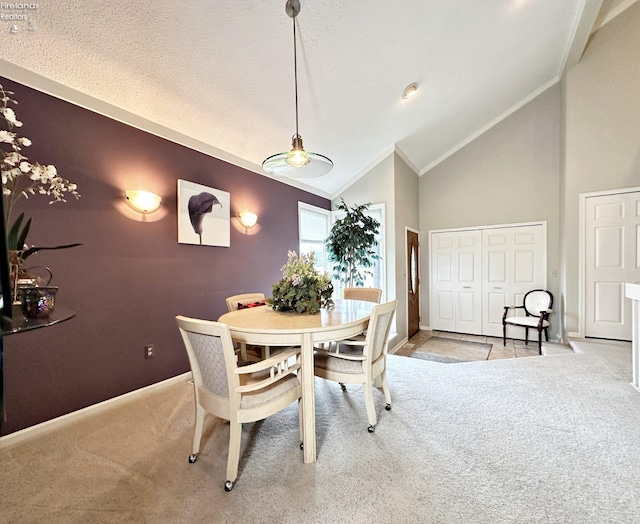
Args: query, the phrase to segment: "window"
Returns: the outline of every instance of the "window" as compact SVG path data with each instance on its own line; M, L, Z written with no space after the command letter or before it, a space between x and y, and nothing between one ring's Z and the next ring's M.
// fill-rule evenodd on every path
M366 272L364 287L375 287L383 289L382 301L385 300L386 293L384 263L384 240L385 224L384 220L385 212L385 208L384 204L376 204L370 206L365 214L377 220L380 224L379 232L376 238L378 244L372 248L380 258L376 260L371 268L363 268ZM344 286L340 282L334 281L334 287L336 291L335 296L342 296L342 290ZM331 213L332 223L346 215L343 211Z
M325 244L326 239L329 235L331 227L334 221L344 216L344 212L333 212L303 203L299 201L299 253L305 253L316 252L316 266L319 270L326 271L331 274L332 270L328 262ZM380 222L380 230L377 237L378 245L373 248L381 258L377 260L372 268L368 268L371 274L365 278L365 287L380 287L383 291L383 300L386 295L384 260L384 237L385 225L384 221L385 211L384 203L369 206L367 214ZM341 297L343 285L339 282L334 281L334 297Z
M328 266L325 245L325 241L329 234L331 219L331 212L299 201L299 254L315 253L316 268L321 271L331 272Z

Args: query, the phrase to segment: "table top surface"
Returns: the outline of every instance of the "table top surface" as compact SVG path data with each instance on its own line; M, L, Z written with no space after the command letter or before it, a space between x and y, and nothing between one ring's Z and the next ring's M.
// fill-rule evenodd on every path
M364 321L368 320L375 303L363 301L342 299L335 301L335 305L332 309L323 308L316 314L274 311L270 306L263 306L248 308L226 313L219 318L219 322L226 323L231 329L249 332L264 332L295 333L321 331L336 327L360 324Z

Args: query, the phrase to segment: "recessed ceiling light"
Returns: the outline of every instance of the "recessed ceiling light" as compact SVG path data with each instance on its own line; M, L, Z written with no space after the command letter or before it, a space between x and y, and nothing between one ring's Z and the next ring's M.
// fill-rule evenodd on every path
M404 89L402 96L403 99L408 99L415 95L416 92L418 88L418 83L414 82L410 84Z

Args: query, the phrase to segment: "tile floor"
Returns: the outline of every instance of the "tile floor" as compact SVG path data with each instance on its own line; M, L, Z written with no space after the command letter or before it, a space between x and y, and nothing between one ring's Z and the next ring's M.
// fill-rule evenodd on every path
M538 356L537 340L531 341L526 346L524 340L507 339L506 346L501 338L463 334L449 332L421 330L402 347L395 353L399 355L409 355L415 352L426 352L434 356L433 360L447 361L448 357L455 361L466 361L489 360ZM568 346L556 343L543 341L543 355L566 353L573 352ZM434 337L456 341L472 342L476 344L463 344L456 346L451 344L430 342L428 350L423 345Z

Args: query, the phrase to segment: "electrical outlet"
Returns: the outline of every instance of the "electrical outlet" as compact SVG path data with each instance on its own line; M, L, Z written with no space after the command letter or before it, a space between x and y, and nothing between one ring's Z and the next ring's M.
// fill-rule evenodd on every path
M147 344L149 345L145 345L145 358L152 358L154 355L154 345L152 344Z

